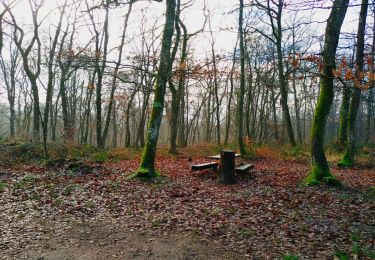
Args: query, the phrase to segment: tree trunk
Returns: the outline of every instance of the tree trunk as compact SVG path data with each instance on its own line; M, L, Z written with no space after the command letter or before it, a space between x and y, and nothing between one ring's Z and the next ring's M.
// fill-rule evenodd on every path
M355 127L358 110L360 103L361 93L361 89L357 87L355 82L355 87L352 93L351 101L349 110L348 121L348 135L347 142L346 151L340 163L341 166L350 166L354 165L355 160L356 140L356 132ZM357 39L356 66L357 68L355 74L355 81L359 80L357 81L360 85L362 80L358 79L363 69L364 55L365 32L368 4L368 0L362 0L360 13L358 26Z
M183 73L185 64L186 52L186 44L187 38L186 29L185 27L184 34L184 38L185 46L182 46L181 58L179 63L178 74L179 78L178 87L177 89L170 78L169 87L172 95L170 116L170 121L169 119L170 127L170 133L169 154L177 154L177 143L178 123L180 103L181 94L180 83L183 83L184 79L182 78L184 77ZM181 32L179 21L180 11L180 0L177 0L175 20L175 28L176 30L175 43L172 51L171 58L173 61L175 59L179 44L180 44Z
M237 139L239 146L241 155L242 154L246 154L243 137L243 107L244 103L245 85L245 56L244 43L243 20L243 11L244 5L243 0L240 0L239 19L239 23L240 55L240 89L238 98L237 115L237 128L238 128Z
M300 106L298 98L298 95L296 87L296 79L295 70L293 73L293 80L292 82L294 94L294 104L296 119L296 124L298 141L301 146L302 143L302 134L300 116Z
M150 118L148 128L146 143L144 148L139 170L137 171L136 176L140 177L151 178L156 176L155 167L155 161L156 151L160 127L163 113L166 85L170 78L172 66L171 51L172 39L174 28L175 14L176 0L166 0L166 19L163 32L159 69L156 78L155 94Z
M38 87L36 81L37 80L33 77L30 78L31 83L33 98L33 141L36 142L40 142L40 116L41 118L39 103L39 98Z
M349 109L351 90L350 92L350 87L345 84L343 86L343 90L342 101L340 109L339 129L338 136L338 144L340 149L342 149L345 147L347 139L348 123L348 119Z
M135 90L134 90L131 95L129 99L125 113L125 147L130 147L131 142L130 127L130 111L133 101L134 98L137 91Z
M277 96L275 96L274 86L270 86L271 90L272 110L273 119L274 137L276 142L280 141L279 140L279 135L277 119L277 111L276 106L277 100Z
M374 89L370 89L369 92L367 104L367 116L366 133L366 144L369 144L371 131L371 121L373 113L373 107L372 102L374 102L374 95L373 93Z
M171 103L170 124L170 138L169 149L169 153L173 154L177 154L177 146L176 141L177 141L178 121L178 112L180 104L180 100L178 91L175 89L169 88L171 89L172 99Z
M234 175L235 167L235 151L225 150L221 151L220 162L220 167L218 177L218 181L219 183L228 184L234 184L235 182L235 173Z
M64 131L64 139L65 143L70 144L74 143L74 131L70 121L68 110L68 97L67 99L65 80L66 74L65 70L61 70L61 74L59 86L61 98L62 114L63 123Z
M334 184L338 182L330 172L329 166L324 151L324 138L327 119L333 99L334 94L333 89L333 71L335 68L335 57L341 28L347 9L349 0L335 0L326 26L323 54L323 66L322 71L323 75L320 84L320 92L318 98L318 102L315 109L311 132L311 170L308 177L304 181L304 185L312 185L317 184L323 181L329 184Z
M105 143L106 140L108 135L109 127L111 118L112 112L112 110L114 106L115 101L114 100L114 94L115 94L117 78L121 62L123 50L125 43L126 29L127 31L128 22L132 8L132 3L134 2L130 2L129 5L128 10L125 17L124 22L120 45L119 50L118 58L113 74L112 78L110 96L109 100L107 116L105 122L103 133L101 138L101 142ZM112 120L116 120L114 117Z
M148 92L144 94L144 97L142 107L139 124L138 126L136 140L136 148L141 147L143 148L145 145L145 135L144 133L146 121L146 112L148 107L150 96L150 92L149 94Z
M115 148L116 148L117 144L117 129L116 112L116 103L114 102L113 104L114 108L112 110L112 126L113 130L112 128L113 133L112 138L112 147Z
M277 50L277 58L278 76L280 89L281 103L283 114L284 121L286 128L290 144L292 147L296 147L296 143L292 126L290 114L288 104L288 87L287 80L284 73L284 65L283 58L284 60L282 49L282 23L281 19L283 4L282 0L279 0L277 16L276 18L277 20L276 46Z
M235 53L236 53L237 41L235 46L233 55L232 60L232 66L229 77L230 84L230 88L228 101L227 108L227 114L226 129L225 134L224 145L227 145L228 143L230 127L231 119L231 108L233 96L234 86L234 76L233 78L235 64L236 60Z
M84 118L86 122L85 121L85 126L84 135L82 139L82 143L84 144L88 144L88 136L90 127L91 107L91 101L93 93L93 88L89 88L87 93L86 104L85 114ZM89 83L89 84L93 86L93 82ZM93 79L94 81L95 76L94 74Z
M371 126L371 120L373 116L374 110L374 102L375 82L373 82L370 91L369 89L367 104L367 119L366 140L366 144L368 144L370 140ZM374 62L375 56L375 9L373 9L373 26L372 30L373 34L372 37L373 39L371 51L371 56L372 60L371 65L371 69L372 73L375 73L375 60Z

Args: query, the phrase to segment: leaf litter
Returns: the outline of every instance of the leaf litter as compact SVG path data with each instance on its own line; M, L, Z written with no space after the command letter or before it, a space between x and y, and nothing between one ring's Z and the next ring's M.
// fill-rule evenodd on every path
M0 258L12 257L16 258L39 249L46 245L51 238L62 237L84 223L96 225L110 221L123 227L123 232L133 233L152 232L159 234L190 234L227 252L238 254L232 257L279 258L287 254L297 255L306 259L321 259L332 258L338 250L351 253L354 235L361 248L374 252L375 236L375 206L373 198L366 196L367 189L375 185L374 169L361 168L351 169L343 169L333 168L333 172L344 184L344 188L330 188L323 186L308 188L301 187L299 183L308 174L308 165L299 162L264 159L253 161L256 169L249 174L236 176L238 182L234 185L226 186L216 183L216 173L208 170L197 172L190 172L190 163L184 158L174 158L158 157L156 161L162 176L153 182L144 182L126 178L138 168L138 160L128 160L112 163L99 164L88 162L81 162L74 167L65 165L50 167L43 167L32 165L21 165L17 167L0 169L0 181L4 186L0 191ZM102 238L99 243L107 245L111 243ZM204 161L204 158L194 158L194 163ZM158 236L149 239L158 240Z

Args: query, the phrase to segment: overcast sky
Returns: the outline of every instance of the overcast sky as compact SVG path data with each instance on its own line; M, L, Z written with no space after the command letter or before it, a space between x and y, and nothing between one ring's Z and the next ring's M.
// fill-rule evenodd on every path
M227 54L232 52L237 38L237 23L238 15L237 11L239 1L235 0L181 0L183 6L186 2L190 3L189 7L183 10L181 16L187 27L189 33L194 32L202 28L205 19L203 8L206 4L206 16L209 9L211 20L211 26L215 40L215 49L217 54ZM146 20L145 28L151 28L152 25L156 23L160 32L164 23L165 1L162 3L147 0L136 2L133 6L127 33L128 42L125 47L125 55L129 55L133 51L140 46L140 29L142 18ZM62 4L65 0L46 0L39 16L40 19L46 17L41 27L44 34L48 34L49 29L54 34L54 24L57 23L59 14L57 7ZM109 47L113 48L119 45L123 22L128 7L127 6L110 10L110 36ZM190 45L194 52L194 58L204 59L206 55L210 55L210 49L209 40L210 36L208 23L206 23L205 32L191 39ZM319 35L323 35L325 27L325 23L330 11L329 9L313 9L315 10L300 11L297 15L310 17L315 23L311 26ZM12 9L19 24L23 24L23 29L28 24L31 30L31 13L28 0L18 0L17 5ZM348 11L342 30L346 32L355 32L357 24L356 21L359 13L358 7L350 7ZM86 26L87 24L81 20L81 26L77 35L76 43L81 46L85 46L92 35ZM284 17L284 23L289 23L292 18L296 13L285 10L283 15ZM77 8L79 14L84 16L85 4L81 4L81 7ZM293 5L289 3L298 1L301 3L306 2L302 0L294 0L292 1L285 1L289 4L287 9L293 9ZM116 59L117 52L114 51L109 55L110 59ZM103 10L96 10L95 12L99 17L103 17ZM87 0L91 3L96 3L101 0ZM252 11L249 7L244 10L248 14ZM68 0L69 3L76 3L81 1ZM326 5L331 5L330 0L326 0ZM319 42L314 46L319 49ZM250 1L245 1L245 3L250 3ZM356 3L356 0L350 3Z
M238 14L236 11L239 1L235 0L193 0L192 4L180 14L187 27L189 34L202 28L204 21L203 7L206 5L208 10L210 10L212 30L216 42L215 49L217 54L227 54L232 52L237 38L237 24ZM156 23L160 31L164 23L165 1L161 3L146 0L135 3L130 18L127 36L128 41L125 47L125 58L124 63L127 63L126 56L139 47L140 43L139 35L142 18L147 20L145 27L149 28ZM47 35L49 30L54 33L55 29L54 25L58 22L59 13L57 7L62 4L64 0L46 0L39 16L40 19L45 18L41 27L43 34ZM110 49L119 46L122 27L127 8L123 7L110 10ZM194 49L194 58L203 59L207 56L211 55L209 41L210 36L208 24L206 23L205 32L192 39L190 43L192 49ZM24 29L26 33L31 33L31 12L28 0L18 0L17 5L12 9L18 22ZM328 17L330 9L316 9L299 12L299 16L310 16L316 23L311 26L318 34L323 35L325 27L325 22ZM341 32L355 32L357 25L357 19L359 11L359 7L350 7L348 12ZM85 46L92 36L87 27L85 22L81 21L81 26L76 41L81 46ZM286 23L293 17L294 13L285 11L284 18ZM0 89L0 104L6 95ZM79 14L83 15L84 5L77 9ZM109 58L115 60L117 52L113 51ZM95 11L98 16L102 15L101 10ZM247 14L251 11L249 7L244 10ZM69 3L80 2L76 0L68 0ZM90 3L99 2L96 0L88 0ZM351 3L358 3L358 0L352 0ZM191 1L181 0L183 4ZM295 1L306 2L303 0L292 0ZM331 0L326 0L328 5ZM291 0L286 3L293 2ZM372 25L373 19L370 22ZM246 3L250 2L245 0Z
M205 2L211 14L211 22L216 40L216 48L218 52L228 52L232 51L237 35L237 13L233 12L238 7L238 1L230 0L195 0L191 6L182 12L182 17L187 26L189 32L193 32L201 28L204 22L203 7ZM165 2L161 3L150 1L141 1L135 4L131 15L129 28L128 32L129 36L138 35L142 14L146 17L149 24L153 24L156 20L161 27L164 20L163 15L165 8ZM58 12L55 8L64 1L62 0L46 0L40 16L41 18L50 13L47 18L43 23L42 29L45 31L49 29L55 29L51 26L57 22ZM123 20L122 16L126 13L126 7L111 10L110 35L112 44L116 45L119 40ZM20 0L16 7L14 8L14 12L20 22L26 24L30 24L30 9L28 4L28 0ZM208 46L208 27L206 23L205 33L200 35L192 40L192 44L199 56L203 55L206 51ZM349 8L345 22L342 30L351 32L355 29L356 25L355 21L358 14L358 8ZM299 15L308 15L313 14L313 21L326 21L330 10L319 9L312 11L299 12ZM81 42L85 42L90 36L90 32L81 27L79 37ZM313 27L322 35L324 31L325 23L317 23ZM284 17L287 19L293 15L290 13L285 13ZM222 30L225 28L233 28L230 30ZM186 0L182 0L182 3L186 3Z

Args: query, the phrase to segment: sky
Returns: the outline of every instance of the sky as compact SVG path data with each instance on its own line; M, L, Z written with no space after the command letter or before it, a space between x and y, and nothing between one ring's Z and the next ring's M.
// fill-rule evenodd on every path
M202 28L205 19L203 13L203 7L206 5L210 13L212 29L215 40L215 48L218 53L228 53L232 51L237 38L237 14L235 11L238 6L238 1L230 0L194 0L192 1L182 0L182 4L189 2L189 7L182 11L181 16L187 27L189 32L194 32ZM165 9L165 1L162 3L146 0L135 3L130 18L130 22L128 32L129 37L133 42L138 40L137 37L143 15L147 19L147 23L150 25L156 21L160 29L165 19L161 16ZM55 8L65 0L45 0L40 16L42 18L47 17L42 26L42 31L54 30L53 24L57 24L58 12ZM119 43L123 21L123 17L126 12L126 7L111 10L110 33L110 45L115 46ZM208 23L206 23L205 32L200 34L191 41L192 46L195 51L195 55L199 57L204 57L209 50L209 42ZM30 8L27 0L18 0L18 4L13 9L18 21L25 24L31 24ZM358 8L349 8L342 30L342 31L351 32L355 31L356 25L356 21L358 14ZM299 12L300 16L313 14L313 20L319 22L326 21L330 10L324 9L316 9L312 12L311 10ZM84 29L84 23L80 31L78 39L83 46L90 36L90 32ZM324 34L325 23L315 23L312 27L316 30L318 34ZM290 19L293 13L284 13L285 20ZM81 11L85 10L83 4ZM245 0L245 4L251 2ZM249 12L249 7L245 11ZM97 2L92 0L88 2ZM305 1L297 0L303 2Z

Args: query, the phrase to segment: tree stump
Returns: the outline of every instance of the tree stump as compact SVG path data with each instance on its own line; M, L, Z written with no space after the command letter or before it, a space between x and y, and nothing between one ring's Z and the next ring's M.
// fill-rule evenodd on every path
M218 179L219 183L228 184L234 184L235 182L235 174L234 176L235 170L235 152L230 150L223 150L222 152L221 150L220 163L220 168L218 176Z

